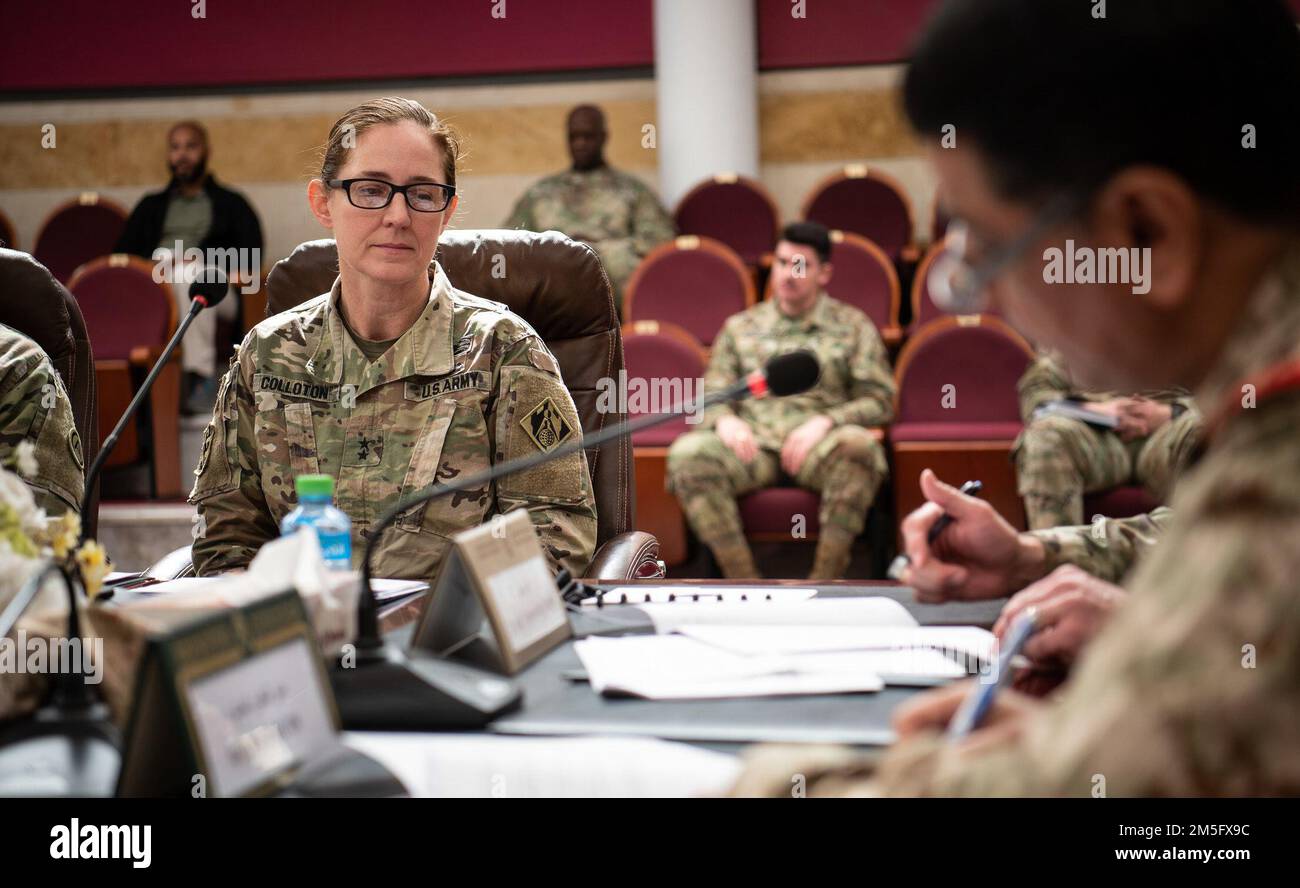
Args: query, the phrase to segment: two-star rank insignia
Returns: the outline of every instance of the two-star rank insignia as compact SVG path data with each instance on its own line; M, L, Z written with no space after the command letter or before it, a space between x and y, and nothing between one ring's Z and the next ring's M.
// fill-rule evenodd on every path
M549 452L561 444L573 435L573 430L551 398L547 397L522 418L520 423L534 443L544 452Z

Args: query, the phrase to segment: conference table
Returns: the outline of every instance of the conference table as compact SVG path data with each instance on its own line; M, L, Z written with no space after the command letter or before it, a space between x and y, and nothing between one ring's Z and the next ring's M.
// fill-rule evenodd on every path
M598 695L581 677L582 669L573 641L589 635L620 635L652 632L650 619L632 604L569 612L575 638L566 641L514 676L524 692L521 708L494 721L487 730L494 734L546 736L590 734L647 736L705 745L712 749L734 751L754 742L839 743L868 748L892 742L890 717L896 706L923 689L891 686L877 693L706 700L659 701ZM691 580L652 580L594 584L595 589L618 586L815 587L818 597L884 596L900 603L922 625L973 625L991 628L1006 599L929 605L916 602L911 589L888 581L841 580L837 581L762 580L742 582ZM412 600L386 609L380 622L392 642L406 646L422 601Z

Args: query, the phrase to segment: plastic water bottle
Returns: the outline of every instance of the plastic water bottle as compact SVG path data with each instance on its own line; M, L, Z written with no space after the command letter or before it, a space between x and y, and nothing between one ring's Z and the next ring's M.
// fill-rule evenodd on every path
M349 570L351 566L351 522L348 515L333 505L334 480L329 474L298 475L294 481L299 505L281 520L281 535L292 534L305 526L315 529L326 565L333 570Z

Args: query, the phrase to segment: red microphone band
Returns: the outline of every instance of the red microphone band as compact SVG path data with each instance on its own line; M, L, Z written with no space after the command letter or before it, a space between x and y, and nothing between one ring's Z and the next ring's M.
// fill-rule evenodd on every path
M767 380L762 370L756 370L747 377L747 385L752 397L759 398L766 396L769 392Z
M205 309L210 307L208 300L206 297L200 294L197 294L192 297L192 301L199 302Z

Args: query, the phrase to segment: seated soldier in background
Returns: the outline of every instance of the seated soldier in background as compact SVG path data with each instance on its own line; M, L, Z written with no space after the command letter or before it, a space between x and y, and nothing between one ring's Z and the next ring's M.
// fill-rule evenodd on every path
M774 752L752 765L737 791L789 793L793 773L804 774L809 794L1004 795L1283 795L1300 793L1300 611L1296 580L1300 567L1300 454L1300 247L1300 119L1271 97L1300 90L1300 33L1282 0L1157 0L1111 7L1102 28L1082 27L1075 10L1034 0L948 0L917 45L904 83L905 105L958 217L969 222L978 252L967 256L965 311L979 311L987 298L1033 340L1061 350L1071 370L1091 388L1188 387L1206 413L1205 451L1178 481L1162 538L1120 588L1066 566L1025 590L1041 600L1033 642L1076 632L1058 614L1108 596L1128 599L1087 648L1060 692L1045 702L1007 691L997 697L979 730L956 742L943 734L970 685L969 681L917 696L893 717L899 743L877 764L847 752ZM1019 581L1016 569L1044 555L978 503L925 475L923 489L930 501L904 520L903 537L911 563L901 579L933 599ZM1090 249L1149 249L1150 286L1139 292L1123 280L1054 286L1044 280L1042 254L1069 239ZM1273 139L1245 151L1240 141L1243 119ZM955 520L931 546L926 534L946 510ZM965 140L946 150L938 139L950 122ZM1078 62L1105 57L1102 68Z
M518 201L504 227L536 231L559 230L573 239L587 242L598 254L615 290L616 307L621 314L623 288L642 258L658 245L674 237L674 222L651 190L638 178L610 167L603 154L608 137L604 112L594 105L579 105L570 112L567 122L567 143L572 162L571 169L548 177L530 187Z
M84 488L83 453L69 398L61 380L44 351L33 340L0 323L0 464L17 472L32 490L37 505L50 516L79 511ZM23 442L30 444L35 461L33 468L19 452Z
M1018 472L1018 491L1024 501L1029 528L1036 529L1084 524L1084 494L1133 483L1144 485L1160 502L1166 499L1175 477L1184 468L1201 432L1201 418L1188 392L1175 390L1151 392L1129 397L1080 391L1057 356L1042 351L1019 381L1020 408L1025 427L1013 450ZM1119 423L1113 430L1095 427L1082 420L1038 411L1052 401L1074 401L1087 410L1112 416Z
M867 511L888 471L883 448L867 429L886 425L893 417L894 387L885 349L874 325L862 311L831 298L824 290L832 275L828 229L818 223L806 222L787 225L777 246L772 271L772 298L728 319L713 344L704 389L715 392L740 381L775 355L804 348L816 353L821 365L820 380L811 390L793 397L752 400L712 407L704 416L704 429L681 435L668 450L668 481L697 537L710 548L726 578L758 577L759 573L743 533L736 497L751 491L789 482L821 494L820 531L811 578L840 578L849 565L852 542L864 527Z

